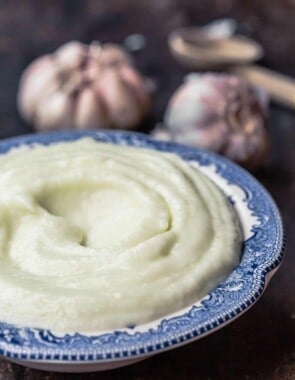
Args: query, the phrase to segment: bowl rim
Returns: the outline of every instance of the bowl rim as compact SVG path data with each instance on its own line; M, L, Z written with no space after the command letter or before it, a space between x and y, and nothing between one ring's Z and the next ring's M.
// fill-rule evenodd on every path
M255 235L244 243L242 261L226 280L212 291L200 303L189 306L183 315L162 317L158 324L144 332L138 331L132 327L89 335L78 333L57 335L48 330L17 326L0 321L0 355L13 359L28 361L36 361L74 364L128 360L168 350L203 337L223 327L237 318L254 304L262 294L272 273L277 269L283 258L285 243L282 219L274 201L266 189L247 171L225 158L202 149L194 148L171 142L157 140L147 135L135 132L98 130L100 131L69 131L32 134L5 139L0 142L0 154L4 154L11 149L26 145L42 144L46 145L66 141L73 141L85 137L91 137L102 142L136 146L179 154L186 161L196 161L202 166L214 165L216 172L229 183L241 186L244 191L248 208L258 217L260 224L252 227ZM226 289L230 284L242 286L243 291ZM229 277L238 277L236 282Z

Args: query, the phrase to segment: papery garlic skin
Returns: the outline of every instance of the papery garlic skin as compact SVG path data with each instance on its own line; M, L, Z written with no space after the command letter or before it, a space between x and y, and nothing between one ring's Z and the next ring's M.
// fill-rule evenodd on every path
M182 143L208 149L222 154L248 168L252 169L262 164L265 160L269 147L269 135L266 127L267 103L256 90L251 87L243 80L235 76L223 74L212 74L192 74L188 76L184 84L179 87L170 100L164 118L164 127L158 128L153 132L155 137L168 139Z
M35 118L35 110L39 100L40 100L40 93L44 97L55 91L59 88L57 68L53 63L51 56L44 56L34 61L27 69L22 76L18 93L18 107L20 112L27 122Z
M17 100L19 112L26 121L34 125L37 130L79 129L116 128L131 129L136 127L148 111L150 104L150 96L145 84L145 80L141 75L132 65L132 60L128 53L115 44L105 44L93 43L88 45L73 41L62 46L53 54L40 57L30 64L21 77Z
M78 129L84 129L86 124L88 129L104 128L108 128L110 125L109 119L106 113L105 109L100 102L97 102L97 95L94 90L90 88L86 88L80 92L79 97L75 111L75 124Z

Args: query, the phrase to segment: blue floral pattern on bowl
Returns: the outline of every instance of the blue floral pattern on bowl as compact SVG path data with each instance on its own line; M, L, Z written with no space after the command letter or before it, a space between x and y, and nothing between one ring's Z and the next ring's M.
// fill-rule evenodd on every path
M4 140L0 144L0 154L4 154L11 149L26 145L42 144L46 145L62 141L71 141L88 136L104 142L141 147L179 154L184 160L195 163L202 168L214 166L216 173L230 185L236 185L243 189L244 194L243 201L250 213L258 221L251 226L251 237L244 242L241 262L227 279L202 300L179 313L159 320L142 327L130 327L114 331L91 334L74 333L61 336L50 331L29 327L25 328L0 322L0 355L19 360L32 360L74 362L85 362L129 359L152 353L176 346L188 341L202 337L234 319L257 301L266 286L267 277L282 261L284 246L282 222L276 206L266 190L248 173L236 165L215 154L169 142L157 141L145 135L136 133L103 131L93 132L75 132L71 131L31 135Z

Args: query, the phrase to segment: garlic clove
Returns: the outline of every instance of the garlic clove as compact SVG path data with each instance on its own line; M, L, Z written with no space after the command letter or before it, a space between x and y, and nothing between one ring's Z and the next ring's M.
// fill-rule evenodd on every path
M96 94L92 88L89 87L82 90L78 97L76 104L76 109L74 119L74 125L79 129L85 129L108 128L109 124L105 109L101 103L97 98Z
M199 75L195 78L193 75L192 79L187 79L185 83L179 87L170 99L164 115L164 124L176 133L182 133L185 128L193 129L196 128L202 128L218 119L218 114L219 110L215 107L219 103L215 101L216 96L212 88L205 83L201 83L196 86L196 82Z
M102 72L101 66L98 63L98 62L91 57L92 58L89 58L85 66L83 74L84 74L85 78L87 78L90 82L94 81L101 76Z
M35 119L36 125L38 125L38 129L43 131L47 130L68 129L73 127L72 122L72 101L70 97L66 94L60 91L56 91L45 98L37 105Z
M209 127L196 129L195 144L199 147L217 152L221 151L224 145L228 135L228 132L225 124L223 121L216 122Z
M86 58L87 54L87 46L79 42L75 41L71 41L63 45L58 49L56 50L55 55L56 60L57 64L65 70L73 70L79 68L83 63Z
M105 66L112 66L129 65L133 64L131 56L123 49L117 45L109 43L101 45L101 44L97 42L93 42L89 47L89 52L90 56L94 58L100 65Z
M59 86L58 73L57 69L52 58L48 55L38 59L28 66L28 67L24 72L21 78L18 92L17 103L19 111L25 120L29 122L34 118L36 107L40 99L57 90Z
M141 75L133 68L125 65L119 68L121 77L125 83L133 89L134 94L137 98L139 101L141 105L141 109L143 114L148 110L150 103L150 99L143 79Z
M238 162L246 162L249 156L249 154L248 149L249 149L247 140L242 132L237 132L239 133L234 133L230 138L224 151L227 157Z
M215 124L205 128L184 128L183 132L179 133L179 130L174 136L174 141L184 144L192 146L196 146L204 149L208 149L214 151L220 151L223 147L225 143L227 132L222 122L216 122Z
M224 151L227 157L234 160L239 163L244 165L247 169L252 169L266 162L267 157L267 153L269 149L270 141L267 133L261 130L249 135L245 135L241 132L233 134L229 140Z
M81 87L84 85L85 81L85 79L82 73L78 70L74 71L73 71L67 80L61 84L61 87L62 91L66 93L70 96L74 96L79 92Z
M109 69L104 71L104 73L99 82L98 89L100 93L100 96L108 110L108 115L112 124L119 128L127 129L132 128L137 125L141 118L141 110L137 100L134 96L131 89L127 87L121 79L118 71Z

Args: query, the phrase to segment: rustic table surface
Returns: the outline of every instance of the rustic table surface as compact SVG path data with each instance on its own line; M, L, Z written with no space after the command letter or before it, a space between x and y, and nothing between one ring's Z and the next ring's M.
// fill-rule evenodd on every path
M192 24L199 25L219 17L233 17L238 20L242 31L259 40L265 48L265 57L261 64L295 77L295 2L291 0L256 1L246 0L208 0L204 1L182 0L160 0L124 1L117 0L99 1L58 1L0 0L0 7L0 138L31 132L31 128L20 120L15 107L15 99L18 80L22 70L31 60L40 54L51 51L64 42L75 39L87 42L94 40L122 42L129 34L140 33L146 37L146 47L135 54L136 61L141 70L154 79L158 86L151 117L141 128L145 129L161 120L167 100L175 87L180 84L185 71L171 58L166 43L167 32L179 26ZM51 380L74 379L221 379L274 380L295 379L295 275L294 271L295 265L295 112L272 104L269 126L273 140L270 166L256 175L277 201L285 222L287 238L287 251L284 263L259 302L248 312L232 324L204 339L178 349L158 355L148 360L132 366L103 373L73 375L48 373L29 369L0 360L0 380L38 379Z

